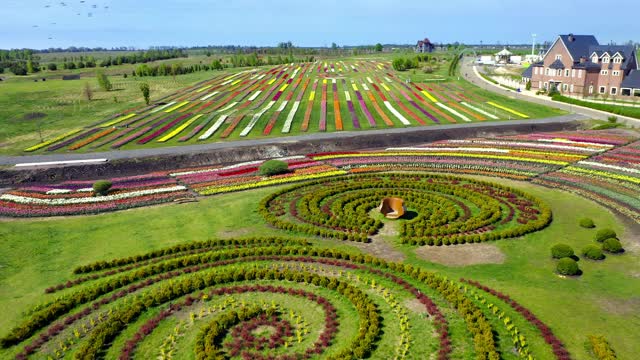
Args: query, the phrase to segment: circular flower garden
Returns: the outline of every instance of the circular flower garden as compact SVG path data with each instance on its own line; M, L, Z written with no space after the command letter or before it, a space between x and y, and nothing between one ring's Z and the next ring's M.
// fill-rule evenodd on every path
M310 182L278 191L268 196L260 203L260 212L269 223L278 228L326 237L365 242L384 225L382 217L376 218L371 213L384 197L402 196L409 210L400 226L400 238L405 243L423 245L443 245L470 243L517 237L544 228L551 220L551 211L543 202L521 191L492 183L459 177L421 174L391 173L393 174L360 175Z

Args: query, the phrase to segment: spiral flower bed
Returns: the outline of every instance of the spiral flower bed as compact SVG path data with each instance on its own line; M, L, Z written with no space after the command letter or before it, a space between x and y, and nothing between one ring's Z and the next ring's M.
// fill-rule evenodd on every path
M259 211L268 222L278 228L345 240L368 241L368 237L375 234L384 224L381 218L374 217L370 212L378 206L381 198L402 196L411 217L400 223L400 237L403 242L411 244L445 245L478 242L516 237L542 229L551 221L551 211L545 204L536 198L521 191L496 184L451 176L400 174L380 174L376 175L361 175L311 182L278 191L265 198L259 206Z

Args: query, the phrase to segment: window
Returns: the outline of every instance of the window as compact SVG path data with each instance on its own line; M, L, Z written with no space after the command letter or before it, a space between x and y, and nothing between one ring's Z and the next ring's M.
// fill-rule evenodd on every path
M539 81L538 88L541 89L542 87L542 83L543 82Z
M608 70L601 70L601 75L608 75Z
M570 71L571 70L567 69L565 71L565 77L569 77Z
M610 94L612 95L616 95L617 93L617 88L613 87L610 90Z
M557 69L556 74L558 76L562 76L562 71L561 69Z
M572 69L571 73L571 77L575 77L576 75L576 70L574 69Z
M547 89L548 87L548 83L546 82L544 82L544 89Z
M593 94L593 93L594 88L592 84L590 87L589 85L589 94Z
M570 86L570 92L572 92L573 94L574 90L574 86L572 83Z
M565 91L565 93L568 89L568 84L563 84L563 91Z
M601 86L599 89L599 93L602 94L604 94L606 92L606 88L605 86Z
M549 75L549 68L546 68L545 71L545 75Z
M578 78L581 78L582 74L582 70L578 70L577 74L578 72Z
M598 59L597 55L594 55L592 58L592 62L594 63L598 63Z
M613 62L616 63L622 63L622 59L621 57L617 57L613 59Z
M534 74L537 75L538 73L538 67L534 67Z
M615 76L619 76L620 74L620 72L618 71L612 71L612 75Z
M604 56L602 60L604 60L601 62L605 63L609 63L609 59L610 60L608 56Z
M559 54L555 56L555 60L562 60L562 55Z

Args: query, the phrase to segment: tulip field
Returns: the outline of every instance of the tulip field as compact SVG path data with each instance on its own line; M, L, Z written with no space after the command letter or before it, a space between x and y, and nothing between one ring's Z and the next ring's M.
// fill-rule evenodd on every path
M586 359L592 351L584 345L588 335L603 335L598 346L612 347L623 356L637 351L637 343L619 338L638 330L635 312L622 305L613 312L592 307L591 298L624 304L639 282L624 271L637 271L637 256L628 242L629 253L607 256L606 261L579 261L586 274L575 279L556 276L547 250L550 244L579 234L591 242L594 230L578 228L577 219L584 213L594 217L598 227L616 223L604 206L636 222L640 221L640 136L624 129L546 133L441 141L410 147L309 154L279 158L288 164L289 173L267 177L257 174L264 159L221 166L205 166L110 179L114 185L106 196L92 196L91 181L71 181L9 189L0 195L0 214L5 217L62 217L45 220L11 219L6 228L27 224L37 247L41 237L83 247L89 254L95 246L99 255L88 256L71 251L60 258L68 259L38 281L38 289L10 282L28 306L0 296L0 304L12 304L21 310L1 321L0 357L20 359L412 359ZM418 259L413 251L422 248L451 248L477 246L495 246L508 254L508 262L457 268L438 265ZM364 102L374 85L350 87L350 105L336 113L332 95L318 97L320 128L331 112L338 115L344 126L357 117L359 125L380 124L374 114L387 107L378 101ZM388 232L390 222L373 211L383 197L402 196L409 215ZM198 122L205 114L179 131L161 125L138 139L195 136L219 122L215 118L197 131L186 129ZM286 109L277 104L262 124L273 130ZM308 81L294 86L322 91L345 84ZM279 84L265 89L271 98L296 99ZM236 128L257 127L256 114L238 121L229 116ZM370 252L382 241L389 243L383 252ZM166 106L178 109L192 105L184 101ZM75 233L79 227L89 229L91 236ZM26 255L43 259L36 249ZM171 115L176 126L183 115ZM351 107L367 111L351 113ZM21 251L18 245L5 251Z
M482 90L455 82L433 83L407 83L400 74L393 71L389 62L373 60L352 61L321 61L247 70L229 75L220 75L154 101L151 105L132 108L103 119L98 119L90 126L70 129L25 149L26 152L78 151L87 152L155 146L189 144L249 138L274 137L314 132L325 132L424 126L543 117L551 114L547 108L507 98L488 97Z

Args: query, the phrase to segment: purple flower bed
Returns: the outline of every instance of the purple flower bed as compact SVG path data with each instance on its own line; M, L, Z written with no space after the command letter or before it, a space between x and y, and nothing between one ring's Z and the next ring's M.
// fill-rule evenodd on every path
M184 136L179 139L179 142L184 142L189 140L195 136L197 134L212 121L216 114L217 113L213 113L209 116L198 125L188 134Z
M360 124L352 101L351 100L347 100L348 109L351 115L352 119L353 126L358 129L360 128ZM342 79L343 87L344 85L346 89L347 87L346 80Z
M355 92L361 107L366 116L371 127L376 127L376 123L375 120L369 110L360 92L361 91L356 90Z
M168 120L172 120L179 116L179 114L169 115L167 118L162 118L156 122L149 126L142 127L137 129L141 129L140 130L111 145L111 148L118 148L140 137L141 136L166 122Z

